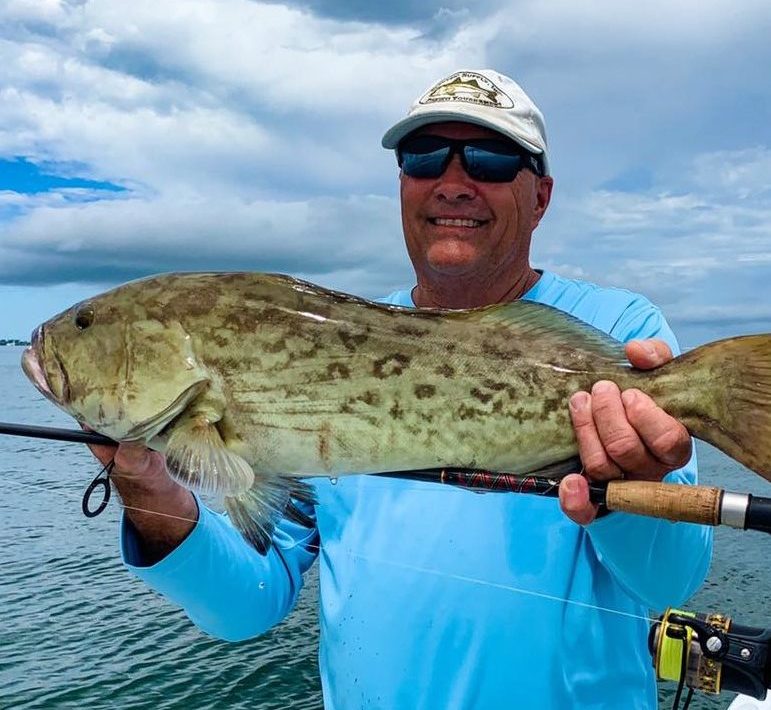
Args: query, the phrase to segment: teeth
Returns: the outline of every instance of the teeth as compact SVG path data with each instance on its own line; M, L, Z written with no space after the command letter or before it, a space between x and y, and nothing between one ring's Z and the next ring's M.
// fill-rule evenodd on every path
M436 218L432 220L434 224L441 226L456 227L478 227L482 225L482 221L471 219L458 219Z

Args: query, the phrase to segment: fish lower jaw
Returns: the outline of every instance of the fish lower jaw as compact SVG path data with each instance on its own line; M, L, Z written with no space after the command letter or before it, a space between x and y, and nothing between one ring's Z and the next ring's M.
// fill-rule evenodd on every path
M49 400L59 403L59 401L52 391L42 366L36 353L32 347L27 347L23 353L21 365L24 373L36 388Z

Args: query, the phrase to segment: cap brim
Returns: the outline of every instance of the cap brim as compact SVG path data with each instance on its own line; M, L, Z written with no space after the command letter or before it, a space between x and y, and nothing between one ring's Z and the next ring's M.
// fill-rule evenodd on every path
M539 147L524 139L507 131L503 127L483 118L479 118L465 109L465 111L433 111L421 114L414 114L401 120L385 133L380 144L387 149L395 149L401 140L412 132L424 126L440 122L455 121L477 125L493 130L513 140L534 154L541 155L544 151Z

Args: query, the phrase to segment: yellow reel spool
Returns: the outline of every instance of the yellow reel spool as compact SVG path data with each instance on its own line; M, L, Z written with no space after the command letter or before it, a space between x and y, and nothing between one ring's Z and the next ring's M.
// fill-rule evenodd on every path
M658 679L685 683L688 687L712 694L719 694L722 684L723 658L706 656L701 645L710 641L709 637L700 638L698 633L709 634L716 632L728 633L731 623L730 618L722 614L701 615L669 608L661 618L657 636L654 659L654 665ZM692 627L684 619L695 619ZM681 623L672 620L672 616L682 619Z
M658 679L679 682L683 667L683 653L686 653L686 669L692 641L694 629L670 622L670 617L673 613L688 617L695 617L695 613L668 608L662 617L655 659L655 668ZM668 629L676 629L680 638L672 638L668 633ZM686 643L681 640L684 634Z

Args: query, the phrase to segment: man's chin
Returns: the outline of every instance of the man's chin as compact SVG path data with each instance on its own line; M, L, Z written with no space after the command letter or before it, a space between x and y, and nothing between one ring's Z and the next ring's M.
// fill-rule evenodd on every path
M450 238L434 243L429 249L426 255L429 266L436 273L448 276L460 276L474 271L475 267L482 261L482 256L476 244L465 239Z
M440 275L445 278L460 278L469 277L473 275L475 271L473 263L460 262L454 263L430 263L431 269L435 274Z

